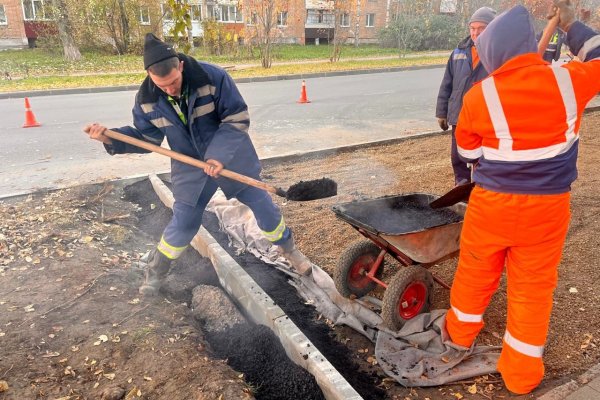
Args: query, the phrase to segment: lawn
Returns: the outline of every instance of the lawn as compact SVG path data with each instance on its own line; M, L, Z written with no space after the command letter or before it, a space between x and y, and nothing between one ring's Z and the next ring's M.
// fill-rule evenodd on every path
M0 51L0 72L4 78L0 82L0 92L7 92L67 88L129 85L139 83L145 74L141 55L110 55L88 52L84 52L82 60L74 63L66 62L59 50L52 51L45 49L25 49ZM275 47L273 67L269 69L261 68L258 53L233 56L222 56L206 55L203 48L194 49L192 53L196 58L226 67L234 78L256 77L363 69L386 68L404 66L442 64L446 62L447 56L433 55L425 53L416 53L402 59L397 56L397 50L370 45L355 46L345 46L340 61L335 63L329 62L330 46L325 45L317 46L282 45Z

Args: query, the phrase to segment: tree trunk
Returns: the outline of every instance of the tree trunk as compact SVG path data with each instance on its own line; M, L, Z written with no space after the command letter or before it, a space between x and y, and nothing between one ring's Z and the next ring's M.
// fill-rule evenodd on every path
M357 0L356 5L356 21L355 28L354 43L355 47L359 47L360 29L361 5L360 0Z
M81 60L81 54L73 38L72 29L67 8L64 0L54 0L53 4L56 11L57 23L60 37L63 47L65 60L73 62Z
M129 22L128 18L125 4L125 0L119 0L119 7L121 24L122 42L122 53L127 53L128 52L131 40L130 35Z

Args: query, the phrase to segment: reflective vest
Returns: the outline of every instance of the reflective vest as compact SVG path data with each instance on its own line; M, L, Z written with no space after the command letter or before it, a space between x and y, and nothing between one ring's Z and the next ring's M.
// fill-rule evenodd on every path
M538 194L567 192L577 175L576 164L579 126L585 106L600 90L600 61L581 63L571 63L557 67L550 66L536 53L522 55L511 59L466 94L456 133L459 154L467 160L480 159L474 175L475 182L488 189L500 192Z

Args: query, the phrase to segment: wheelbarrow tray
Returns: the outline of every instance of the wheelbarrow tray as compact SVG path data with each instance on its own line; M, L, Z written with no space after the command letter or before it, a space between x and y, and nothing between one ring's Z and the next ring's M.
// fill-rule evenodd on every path
M440 196L424 193L410 193L405 194L338 204L331 208L338 218L348 223L360 231L375 236L406 255L416 262L423 264L431 263L442 259L458 250L463 220L466 209L466 203L458 203L450 207L439 209L432 209L428 204Z

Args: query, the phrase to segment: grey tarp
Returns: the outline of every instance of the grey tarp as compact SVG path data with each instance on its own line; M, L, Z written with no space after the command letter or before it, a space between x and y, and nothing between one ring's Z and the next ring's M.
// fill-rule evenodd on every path
M317 266L313 264L313 274L308 277L302 277L292 272L286 260L278 255L274 248L263 236L250 210L236 200L227 200L219 190L206 208L217 215L222 229L227 232L232 244L239 252L248 251L265 262L273 265L293 277L290 282L307 302L313 305L325 317L337 325L343 324L351 327L375 342L375 353L378 363L387 374L401 384L408 387L433 386L453 382L480 375L496 372L496 365L499 354L499 347L485 346L474 346L468 349L452 344L444 328L445 310L436 310L426 314L422 314L408 321L400 331L392 332L384 327L381 317L369 307L365 301L347 299L339 294L330 276Z

